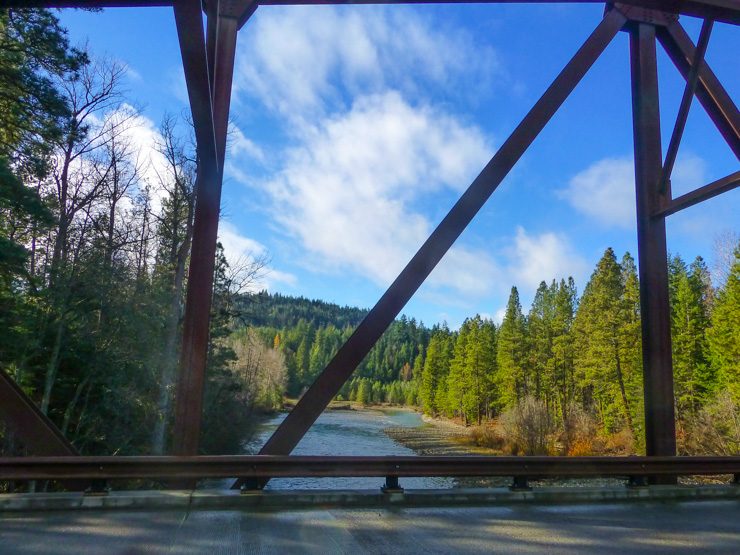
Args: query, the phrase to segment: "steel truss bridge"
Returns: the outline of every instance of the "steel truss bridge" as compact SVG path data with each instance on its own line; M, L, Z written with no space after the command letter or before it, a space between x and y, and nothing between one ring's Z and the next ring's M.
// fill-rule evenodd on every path
M399 488L399 476L513 476L515 485L526 487L527 478L550 476L625 476L635 483L674 483L679 475L731 474L740 476L740 457L676 457L676 445L665 217L732 189L740 185L740 170L675 198L671 193L671 174L693 97L697 99L735 155L740 159L740 115L735 104L704 58L714 23L740 25L740 0L627 0L605 3L604 17L356 329L256 456L198 456L216 243L237 34L261 5L489 3L557 3L547 0L0 0L0 7L27 8L124 7L172 7L176 25L197 144L196 209L177 388L172 454L164 457L83 457L5 372L0 370L0 418L14 431L32 456L0 458L0 480L55 480L70 490L104 491L108 480L141 478L162 480L168 488L193 487L199 478L236 477L233 488L260 489L273 477L385 476L388 490ZM620 30L629 33L637 210L637 228L644 379L646 457L298 457L289 454L549 121ZM656 52L659 42L687 83L664 157L661 141ZM682 14L704 20L695 46L678 19ZM596 0L563 0L573 4L603 3Z

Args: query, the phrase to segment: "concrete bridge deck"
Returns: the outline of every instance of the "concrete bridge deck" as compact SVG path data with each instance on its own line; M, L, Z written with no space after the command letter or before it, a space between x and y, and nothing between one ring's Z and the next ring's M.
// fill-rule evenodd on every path
M119 554L211 554L272 553L276 554L379 553L555 553L740 553L740 499L731 497L697 501L645 496L641 498L595 502L555 503L539 500L482 506L413 507L408 504L358 507L302 508L282 511L259 509L247 500L240 509L228 504L213 510L204 503L179 504L175 496L170 506L152 510L131 502L127 508L112 510L47 510L0 512L0 555L50 554L73 555L92 553Z

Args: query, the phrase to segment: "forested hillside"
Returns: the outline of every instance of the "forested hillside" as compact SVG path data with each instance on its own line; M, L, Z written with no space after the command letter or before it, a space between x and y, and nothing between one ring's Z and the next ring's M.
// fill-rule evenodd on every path
M427 413L477 423L527 410L539 414L549 429L566 431L577 423L605 436L621 435L629 450L641 450L643 405L639 286L635 262L628 253L619 260L610 248L604 253L580 297L572 280L541 283L527 312L522 308L516 286L512 288L503 322L499 325L475 315L466 320L458 331L439 325L431 329L404 317L394 323L339 394L341 398L366 403L387 403L417 406ZM670 260L670 288L676 400L681 448L687 452L736 452L739 447L740 366L740 250L721 287L713 288L705 262L697 257L689 266L677 255ZM281 311L280 317L258 320L269 325L255 327L262 340L285 354L288 376L287 394L294 396L306 389L353 330L352 326L322 325L301 310L290 309L292 301L302 309L307 301L263 294L252 306L265 308L264 315ZM299 319L288 326L279 326L291 312ZM324 313L329 305L315 301L320 313ZM347 315L339 321L352 322Z
M346 306L342 307L322 300L285 296L278 293L269 293L265 291L254 294L244 295L237 298L235 302L236 306L246 323L252 326L279 328L291 327L301 320L315 327L325 327L331 325L341 328L357 326L364 317L368 311L364 309Z

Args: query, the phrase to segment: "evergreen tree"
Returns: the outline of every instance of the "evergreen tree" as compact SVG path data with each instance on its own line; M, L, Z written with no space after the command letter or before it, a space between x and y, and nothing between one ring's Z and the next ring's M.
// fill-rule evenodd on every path
M499 408L513 407L528 394L525 364L527 354L526 349L526 323L521 308L517 287L512 287L504 317L498 333L497 354L497 371L495 379L499 394Z
M693 418L713 386L707 358L707 349L705 336L708 323L708 314L707 297L704 276L706 269L701 258L693 263L690 272L677 255L670 267L671 299L671 317L674 381L674 389L678 413L681 418Z
M529 356L529 374L528 378L531 383L530 392L535 398L540 399L547 397L544 391L551 391L552 378L549 374L550 362L553 358L553 350L552 323L554 308L554 291L543 281L539 286L535 294L531 309L527 317L527 332Z
M424 412L433 415L438 413L439 409L438 397L441 384L445 379L449 370L446 358L446 345L448 332L445 330L439 330L432 334L427 350L426 360L424 364L421 378L420 395L421 405Z
M489 320L482 320L478 314L470 322L470 327L465 356L465 370L463 382L465 386L462 397L462 404L466 422L475 421L480 425L483 418L490 416L491 407L495 405L493 382L496 369L496 332L494 324Z
M728 391L736 406L740 406L740 244L735 251L735 260L731 268L724 288L717 293L711 318L711 324L707 332L707 338L709 346L709 360L716 373L717 386L719 391Z
M573 278L569 278L568 281L561 280L553 297L552 338L552 356L547 365L552 389L553 404L553 413L559 408L558 413L564 422L567 418L567 410L574 401L575 385L573 361L574 357L572 328L577 302L577 294Z
M593 402L607 430L614 431L624 425L634 432L633 415L635 398L630 394L630 382L636 378L631 359L635 349L634 318L630 318L630 312L634 313L635 308L625 295L625 278L634 274L634 263L624 274L623 269L617 262L614 253L610 247L602 257L584 290L574 322L575 366L586 406ZM632 258L626 258L625 262L629 265Z
M467 371L467 356L468 341L471 331L475 324L471 319L466 319L460 329L454 342L453 354L449 367L449 372L447 377L446 410L448 414L459 416L464 418L467 425L467 415L465 412L463 404L463 397L468 386Z

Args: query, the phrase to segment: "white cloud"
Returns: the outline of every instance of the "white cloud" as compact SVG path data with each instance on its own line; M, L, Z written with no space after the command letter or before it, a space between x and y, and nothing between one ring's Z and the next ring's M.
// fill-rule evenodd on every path
M291 118L325 113L327 104L343 103L343 92L350 94L380 92L387 88L397 88L408 92L423 84L433 83L445 85L462 80L475 86L475 91L486 90L486 82L500 67L496 55L490 47L475 43L469 34L459 29L432 30L430 22L411 10L402 8L369 7L355 8L322 6L292 7L263 7L252 20L240 46L234 85L237 94L247 94L260 100L268 107Z
M511 283L530 291L534 290L542 280L547 282L571 276L577 279L585 276L588 269L588 264L575 250L564 236L551 232L546 232L539 235L529 235L524 228L518 226L512 247L507 250L509 261L507 273Z
M557 193L559 197L568 201L575 209L599 222L602 226L609 227L634 228L636 219L635 210L635 179L633 159L628 157L606 158L595 162L571 178L567 187ZM675 195L696 188L704 183L706 168L704 160L690 153L686 153L679 158L672 173L672 189Z
M502 323L506 313L506 307L502 307L497 310L496 311L493 317L493 320L496 325L500 325Z
M445 189L458 190L467 185L489 156L491 149L478 129L464 126L455 119L428 106L412 107L394 92L359 99L348 114L324 120L305 134L303 145L290 151L283 170L264 186L273 199L273 215L288 234L299 239L307 250L321 260L325 269L351 269L382 285L390 283L430 233L432 227L425 217L411 208L412 202L434 191ZM472 293L478 293L486 288L486 278L493 266L486 254L456 247L432 277L433 283Z
M632 159L626 158L607 158L594 163L584 170L572 177L567 188L559 192L559 196L565 199L578 211L597 220L603 225L630 228L635 225L634 169Z
M228 147L229 150L228 155L236 157L244 155L258 162L262 162L266 159L264 152L261 148L248 138L244 134L238 126L232 124L229 126Z
M119 61L119 63L124 66L125 70L126 77L132 81L137 82L141 82L143 79L142 75L134 68L126 62Z
M233 270L253 264L257 261L268 263L268 252L265 246L257 241L241 234L233 224L227 221L222 221L219 225L218 239L222 244L227 261ZM254 282L249 286L249 291L258 291L264 289L273 290L276 283L280 283L290 286L296 285L298 279L292 274L266 266L255 277Z
M257 241L247 237L241 234L234 225L229 222L223 221L219 224L218 238L224 249L224 253L229 263L233 263L245 257L252 258L265 255L267 250L264 245Z

